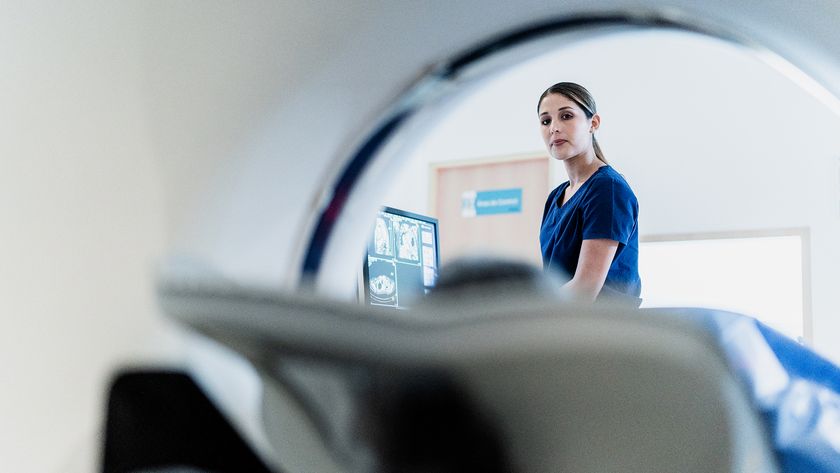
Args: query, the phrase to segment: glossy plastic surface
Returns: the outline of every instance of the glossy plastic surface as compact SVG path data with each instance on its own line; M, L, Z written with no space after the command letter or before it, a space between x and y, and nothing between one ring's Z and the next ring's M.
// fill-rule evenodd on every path
M698 309L683 309L677 314L702 323L718 341L733 373L744 383L756 407L762 413L780 468L786 472L840 472L840 369L810 349L749 317L726 312Z

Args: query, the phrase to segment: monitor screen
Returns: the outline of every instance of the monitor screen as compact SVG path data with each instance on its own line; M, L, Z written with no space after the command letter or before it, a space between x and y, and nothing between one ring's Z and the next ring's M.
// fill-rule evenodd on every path
M410 307L412 303L429 291L436 283L438 276L439 259L438 244L438 223L437 219L388 207L384 207L377 215L363 268L363 278L362 282L364 299L368 304L403 309Z

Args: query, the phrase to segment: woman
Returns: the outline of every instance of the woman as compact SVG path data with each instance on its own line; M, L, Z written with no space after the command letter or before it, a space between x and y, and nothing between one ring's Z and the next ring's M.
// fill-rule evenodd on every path
M623 177L608 165L594 135L600 124L594 100L589 92L578 84L563 82L549 87L541 96L537 107L542 136L551 157L562 162L570 179L551 191L545 205L540 234L541 250L545 269L562 271L572 277L565 285L575 297L585 301L608 300L640 305L641 283L638 272L638 202L633 192Z

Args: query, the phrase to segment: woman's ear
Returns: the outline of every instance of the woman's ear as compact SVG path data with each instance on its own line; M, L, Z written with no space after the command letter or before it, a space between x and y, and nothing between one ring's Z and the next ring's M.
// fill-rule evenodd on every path
M600 115L596 113L597 114L594 114L591 120L591 125L590 132L593 132L599 128L600 124Z

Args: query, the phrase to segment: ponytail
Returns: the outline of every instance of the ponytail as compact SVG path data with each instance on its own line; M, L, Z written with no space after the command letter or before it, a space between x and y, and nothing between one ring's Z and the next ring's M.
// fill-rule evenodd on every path
M605 164L609 164L604 155L602 150L601 149L597 140L593 133L592 139L594 151L596 156L599 160Z

